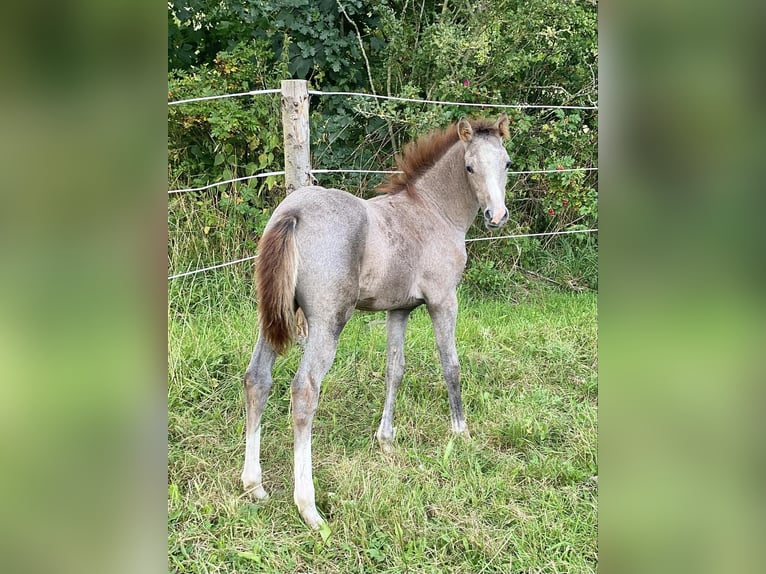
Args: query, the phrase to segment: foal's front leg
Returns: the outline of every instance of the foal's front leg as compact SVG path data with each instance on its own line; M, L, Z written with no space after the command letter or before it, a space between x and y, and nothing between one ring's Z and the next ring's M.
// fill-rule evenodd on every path
M388 453L393 450L393 442L395 431L393 424L394 408L397 391L403 376L405 366L404 347L405 332L410 310L392 310L387 312L387 353L385 383L386 387L385 403L381 420L376 436L383 451Z
M427 307L432 320L437 347L439 351L443 375L447 386L451 415L452 430L456 433L468 433L462 406L460 382L460 367L455 342L455 328L458 308L456 292L453 292L443 300L435 303L428 303Z

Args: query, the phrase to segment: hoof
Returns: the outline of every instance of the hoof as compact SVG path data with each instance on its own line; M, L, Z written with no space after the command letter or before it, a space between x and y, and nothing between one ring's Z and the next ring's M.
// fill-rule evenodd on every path
M457 422L453 421L452 424L452 429L453 433L460 435L466 438L470 438L470 434L466 425L465 421L461 421Z
M393 454L394 450L393 442L396 434L396 429L392 427L392 433L390 437L386 437L382 436L380 430L376 433L376 437L378 441L380 447L382 451L386 454Z
M300 511L301 516L306 524L313 530L318 530L324 521L318 513L315 508L307 508L307 509Z
M386 454L392 454L394 451L393 442L380 439L379 440L379 444L382 451Z
M258 485L250 483L252 484L243 484L245 494L249 496L252 500L256 501L260 501L264 500L268 498L268 494L265 490L262 485L258 484Z

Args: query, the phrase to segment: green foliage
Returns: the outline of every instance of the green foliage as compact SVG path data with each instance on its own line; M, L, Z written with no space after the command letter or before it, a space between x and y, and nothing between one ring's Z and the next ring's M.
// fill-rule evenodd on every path
M463 277L463 282L477 295L500 297L506 296L513 291L513 285L524 282L524 277L514 268L519 254L514 258L506 246L497 245L493 248L481 250L477 247L471 246L469 263Z
M434 100L505 104L509 103L593 105L597 98L597 4L551 0L495 0L483 3L373 0L274 0L254 2L247 0L169 2L169 99L278 87L281 78L308 78L315 89L343 89ZM172 187L195 187L210 182L282 169L281 119L277 94L187 104L169 107L169 179ZM405 143L433 128L444 126L464 115L496 115L499 110L334 97L311 97L312 163L317 168L389 169ZM250 253L270 211L283 196L281 177L250 181L171 199L168 218L182 259L173 266L185 269L193 254L236 242L244 253ZM482 242L470 244L467 282L487 294L500 295L523 267L544 264L546 277L563 284L596 287L596 238L573 236L547 241ZM514 172L597 166L597 111L510 109L510 136L507 145ZM510 175L507 195L511 216L505 232L533 233L598 227L597 171ZM381 176L329 174L317 176L319 184L343 188L364 197L372 196ZM485 236L487 231L476 226L470 236ZM543 274L543 267L532 267L528 270ZM180 243L191 238L185 250Z
M170 184L179 188L204 186L209 183L283 169L279 96L267 95L198 102L168 107L168 176ZM196 192L172 195L169 204L169 223L171 242L194 238L187 244L191 249L176 249L177 254L189 251L199 253L199 241L220 245L237 241L246 249L252 249L280 194L282 178L271 176L267 178L252 179ZM169 79L169 98L176 99L205 95L247 91L272 87L287 73L285 62L275 61L269 47L262 42L253 41L237 46L229 52L219 52L212 65L172 73Z
M170 0L169 5L169 69L175 70L210 64L218 54L255 39L268 45L276 59L286 61L289 77L311 79L337 88L354 87L366 84L365 63L358 43L357 30L365 36L365 53L373 61L384 45L384 39L380 31L379 7L386 3L355 0L270 0L265 1L241 0Z

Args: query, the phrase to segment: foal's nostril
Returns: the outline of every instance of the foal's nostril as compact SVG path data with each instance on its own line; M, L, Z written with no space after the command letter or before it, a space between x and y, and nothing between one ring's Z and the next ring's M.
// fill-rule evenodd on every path
M490 220L492 219L492 213L490 209L486 209L484 213L484 218L489 221Z

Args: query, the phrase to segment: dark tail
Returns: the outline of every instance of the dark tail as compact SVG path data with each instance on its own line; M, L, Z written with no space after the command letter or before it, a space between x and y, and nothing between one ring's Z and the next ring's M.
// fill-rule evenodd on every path
M297 221L296 215L288 214L281 217L270 226L260 240L256 270L256 286L258 297L259 323L262 335L274 350L280 354L284 353L296 338L296 309L294 300L297 277L297 269L298 257L294 234Z

